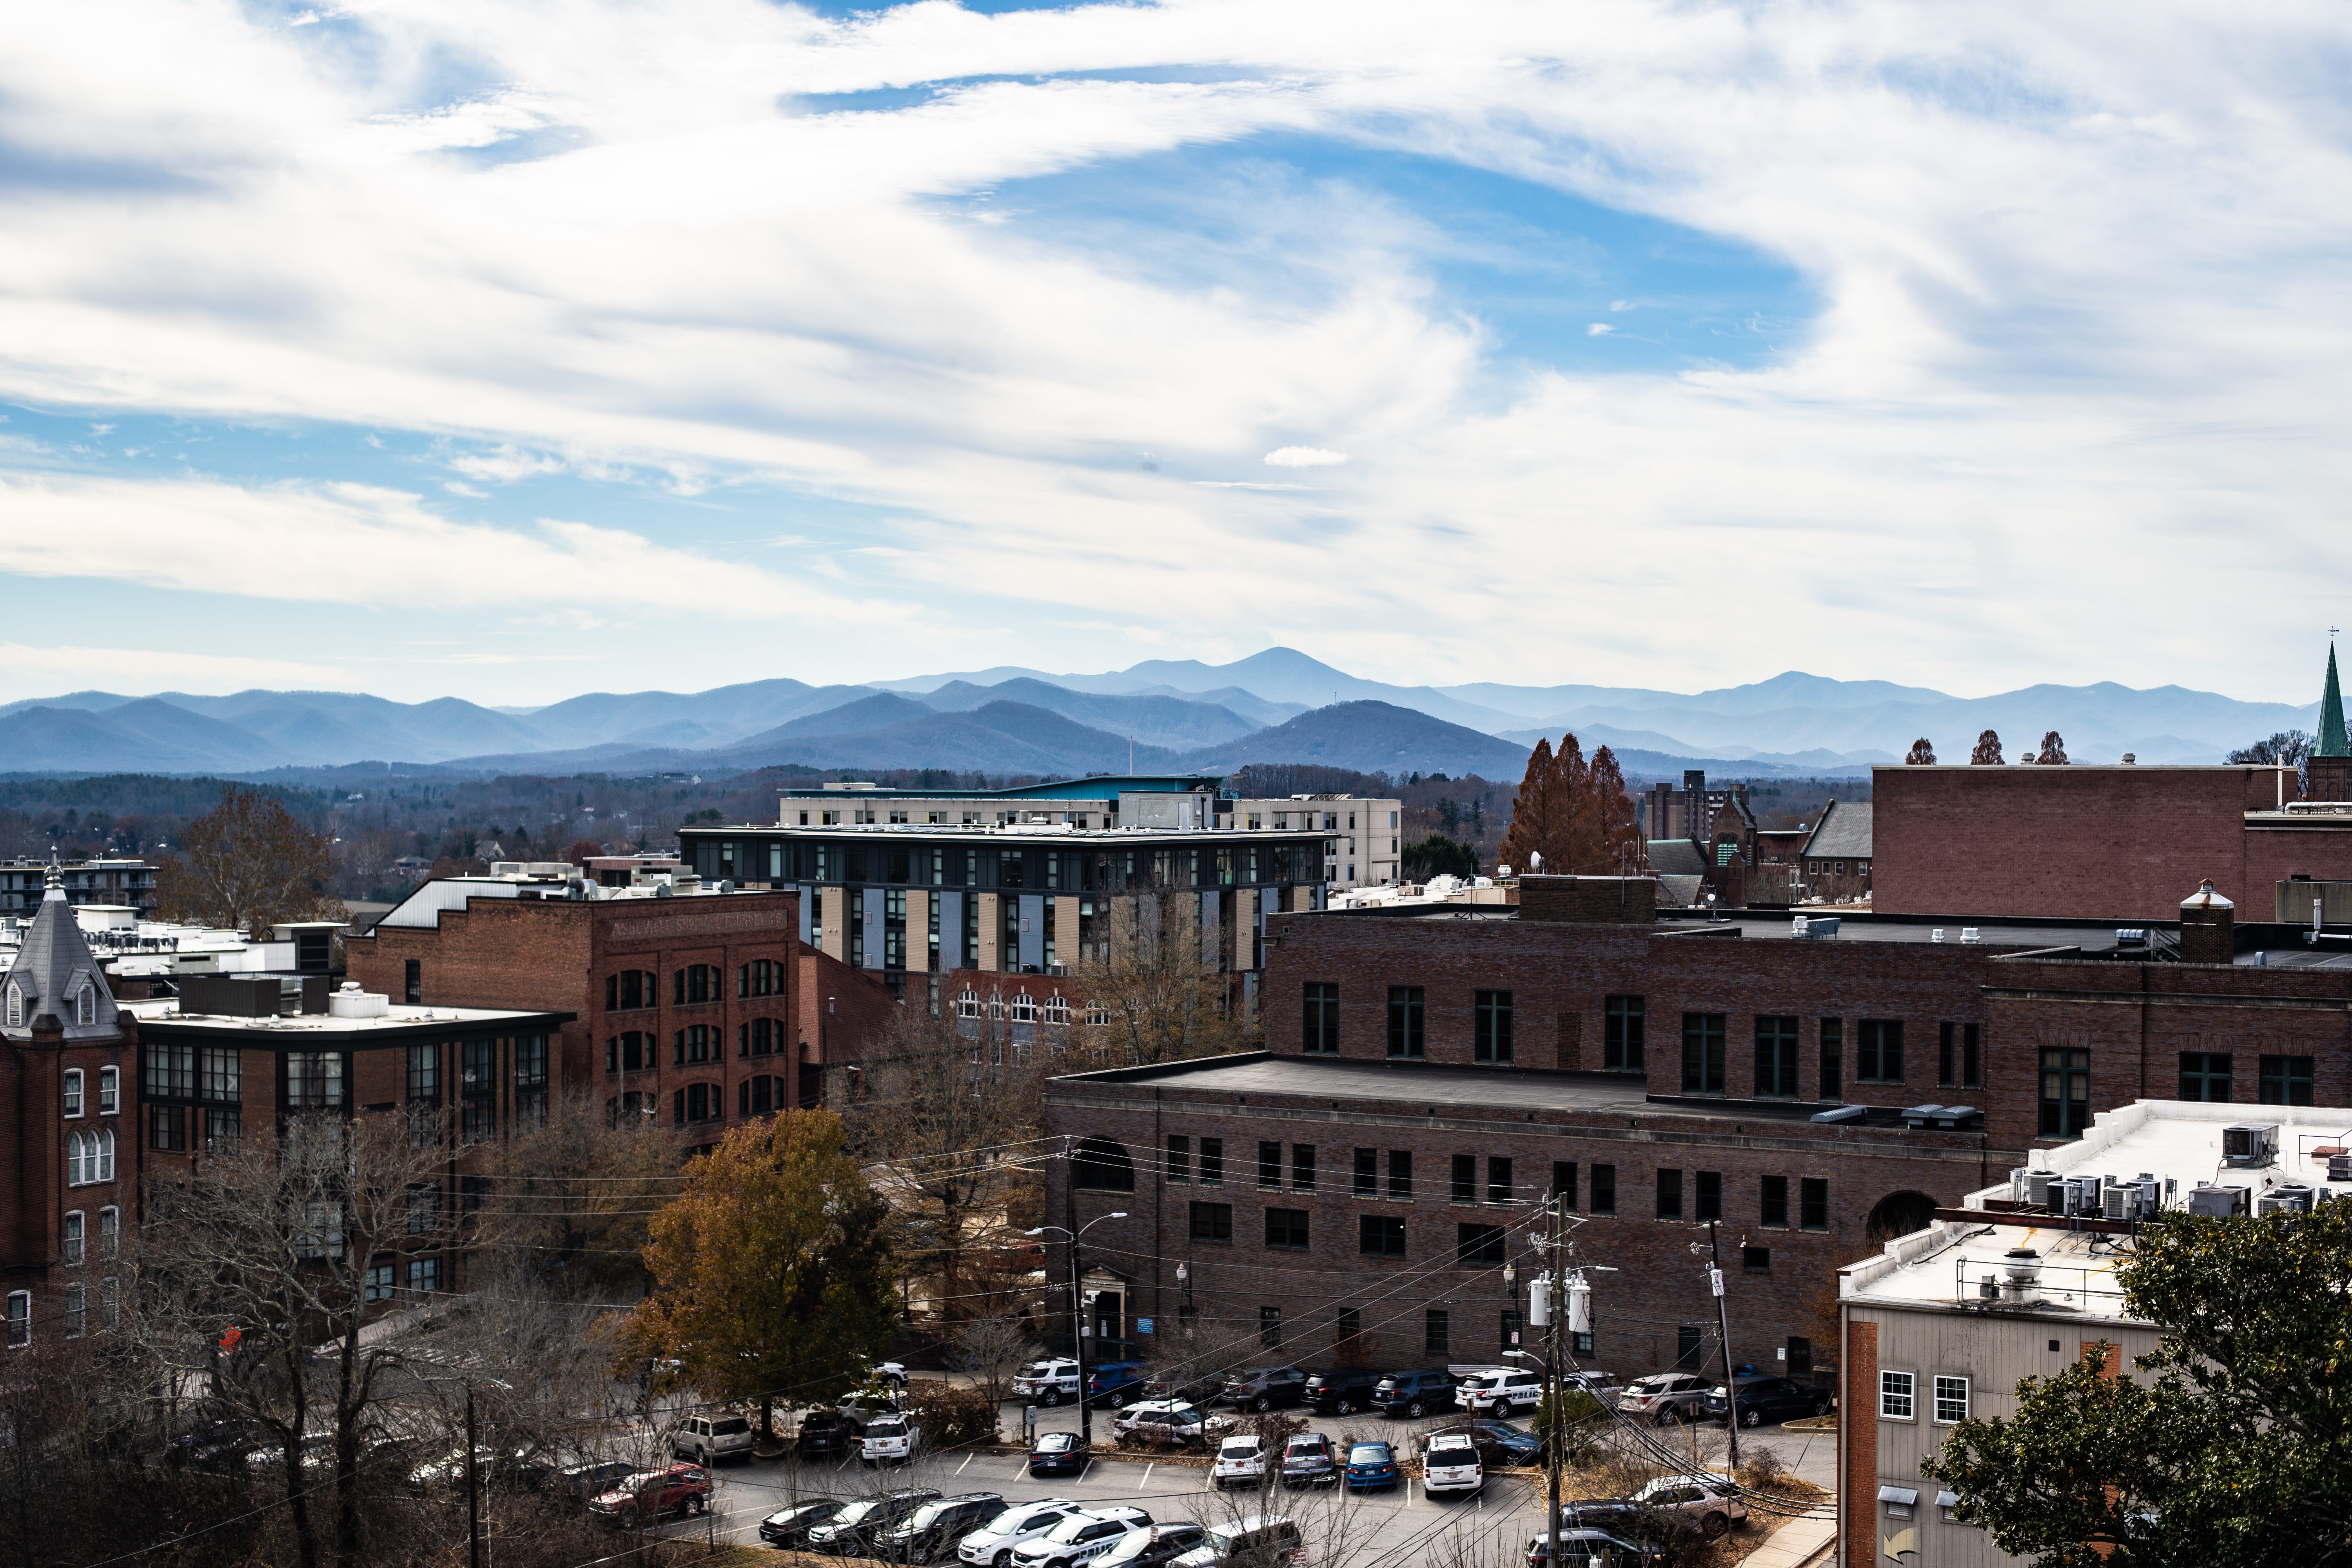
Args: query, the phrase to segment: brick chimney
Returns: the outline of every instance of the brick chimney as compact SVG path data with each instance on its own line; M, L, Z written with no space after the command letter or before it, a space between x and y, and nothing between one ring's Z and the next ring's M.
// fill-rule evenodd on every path
M1655 921L1657 881L1650 877L1523 876L1517 880L1520 921L1552 923L1647 924Z
M2217 892L2210 879L2201 881L2200 890L2180 905L2180 959L2183 963L2229 965L2234 963L2234 910L2231 901Z

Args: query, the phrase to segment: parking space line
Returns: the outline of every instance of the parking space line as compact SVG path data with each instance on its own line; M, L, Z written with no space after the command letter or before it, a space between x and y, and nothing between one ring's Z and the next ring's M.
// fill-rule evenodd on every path
M1145 1489L1150 1481L1152 1471L1156 1467L1156 1462L1147 1463L1146 1469L1137 1489L1139 1492Z
M963 1463L959 1466L955 1473L960 1476L974 1456L968 1454Z

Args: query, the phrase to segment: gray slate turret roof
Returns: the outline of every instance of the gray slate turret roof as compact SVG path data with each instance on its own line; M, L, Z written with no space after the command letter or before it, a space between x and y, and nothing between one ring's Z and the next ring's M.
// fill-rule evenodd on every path
M45 1015L55 1016L68 1041L110 1038L118 1033L117 1007L64 892L60 874L53 865L43 899L5 979L0 979L0 1036L16 1040L29 1040L36 1020ZM87 1005L89 1022L81 1022Z

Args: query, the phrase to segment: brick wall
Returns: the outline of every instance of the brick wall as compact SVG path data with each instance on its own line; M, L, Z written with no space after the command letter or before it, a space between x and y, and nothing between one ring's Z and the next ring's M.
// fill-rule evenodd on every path
M37 1027L30 1041L0 1041L0 1100L8 1111L0 1117L0 1295L21 1289L32 1291L36 1343L58 1338L62 1293L68 1284L83 1284L93 1329L97 1321L99 1279L110 1270L98 1265L98 1210L110 1205L120 1209L126 1243L135 1231L141 1151L136 1104L136 1022L124 1014L117 1041L65 1043L59 1031ZM93 1132L110 1128L115 1133L115 1178L110 1183L68 1186L66 1143L69 1131ZM79 1268L63 1265L63 1216L73 1209L85 1215L88 1261ZM75 1120L63 1116L64 1074L74 1068L84 1072L84 1115ZM107 1116L99 1112L99 1073L110 1065L121 1072L118 1112Z
M1847 1320L1843 1325L1844 1339L1839 1405L1841 1537L1841 1562L1848 1568L1874 1568L1878 1560L1878 1323Z
M1517 886L1521 920L1536 922L1567 922L1649 925L1655 917L1657 885L1653 878L1521 876Z

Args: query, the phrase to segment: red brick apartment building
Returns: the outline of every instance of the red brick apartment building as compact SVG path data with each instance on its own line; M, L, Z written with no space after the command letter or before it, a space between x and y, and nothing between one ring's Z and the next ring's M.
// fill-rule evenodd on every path
M1864 916L1798 934L1789 915L1652 916L1648 881L1530 878L1511 907L1285 915L1269 923L1264 1053L1056 1079L1048 1088L1046 1131L1070 1138L1073 1157L1052 1167L1048 1202L1071 1229L1088 1225L1083 1259L1106 1338L1139 1350L1172 1327L1232 1361L1330 1362L1343 1342L1382 1367L1492 1360L1517 1332L1541 1197L1558 1191L1575 1216L1575 1259L1593 1267L1595 1324L1578 1357L1624 1377L1717 1354L1703 1222L1719 1220L1735 1362L1825 1376L1836 1268L2082 1131L2094 1112L2146 1098L2352 1104L2352 955L2303 945L2298 933L2201 927L2178 963L2169 931L1989 919L1972 929ZM2264 964L2229 962L2241 941L2273 946Z

